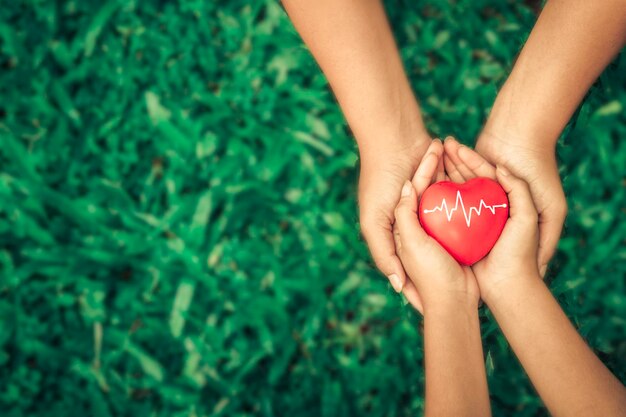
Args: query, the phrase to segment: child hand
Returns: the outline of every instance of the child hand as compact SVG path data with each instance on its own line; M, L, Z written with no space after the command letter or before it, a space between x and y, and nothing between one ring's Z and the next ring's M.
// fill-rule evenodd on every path
M496 178L507 193L509 201L509 218L498 241L488 255L472 267L476 275L483 298L487 304L511 280L541 279L536 260L539 242L538 223L538 215L532 199L528 185L522 180L512 175L509 171L502 167L498 167L496 171Z
M421 195L435 178L442 178L443 166L441 156L436 152L428 151L422 160L416 172L412 183L408 181L404 184L399 202L395 210L394 234L396 249L404 268L420 296L425 315L433 308L455 305L461 302L476 309L480 296L478 286L470 268L461 266L432 238L425 233L419 222L417 214L418 201Z
M509 203L509 217L500 237L488 255L472 267L478 283L483 300L488 304L498 291L503 289L510 280L541 279L536 261L539 241L538 224L538 216L527 183L514 176L504 167L495 168L477 153L469 148L462 146L452 139L448 139L445 146L446 152L445 161L446 167L450 176L466 181L478 176L491 178L497 180L508 195Z

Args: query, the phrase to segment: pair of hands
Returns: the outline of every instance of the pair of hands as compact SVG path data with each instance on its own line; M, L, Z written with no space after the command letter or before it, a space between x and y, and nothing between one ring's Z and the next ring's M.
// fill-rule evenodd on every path
M432 141L420 163L411 181L406 181L402 188L400 200L394 211L395 222L393 228L395 248L405 270L411 279L404 289L407 300L425 315L429 309L445 306L448 301L456 305L463 303L472 308L477 307L481 296L488 304L493 297L497 297L498 291L506 291L506 283L512 277L539 277L537 259L539 234L537 225L538 215L527 184L504 168L495 168L477 153L461 145L452 138L447 138L445 146L438 140ZM509 200L510 216L497 243L486 257L471 267L462 266L455 260L432 238L425 233L418 220L417 211L419 198L430 184L446 179L462 182L479 176L491 178L498 181L507 193Z
M482 158L468 148L459 145L456 141L446 140L444 156L442 149L436 150L442 157L435 172L435 179L440 181L444 166L450 181L463 182L475 176L495 177L495 169L492 164L503 166L529 184L531 194L535 205L539 228L539 247L536 260L541 276L545 274L548 262L553 255L559 239L567 207L559 176L553 149L539 149L528 145L529 141L513 137L505 140L503 135L485 131L477 142L476 149ZM418 310L422 311L421 303L414 284L406 278L405 270L398 256L392 232L392 226L395 220L394 212L402 184L415 173L432 140L428 137L421 137L404 147L373 155L362 156L359 190L360 213L362 230L377 266L388 278L396 291L403 291L406 297Z

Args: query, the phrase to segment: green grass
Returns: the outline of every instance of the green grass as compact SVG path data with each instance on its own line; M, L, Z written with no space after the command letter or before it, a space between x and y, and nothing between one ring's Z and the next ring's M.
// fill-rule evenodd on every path
M416 416L424 409L421 322L375 271L359 232L356 206L357 152L342 116L319 69L277 2L42 1L22 0L0 6L0 408L2 416L340 416ZM626 381L626 211L624 168L626 164L626 57L620 56L599 79L558 148L570 210L565 233L551 271L552 288L587 341L622 381ZM429 129L436 135L454 134L471 144L534 21L535 13L521 2L494 0L460 0L453 5L433 1L388 3L388 9L412 84L423 105ZM494 415L538 416L548 415L487 311L482 322Z

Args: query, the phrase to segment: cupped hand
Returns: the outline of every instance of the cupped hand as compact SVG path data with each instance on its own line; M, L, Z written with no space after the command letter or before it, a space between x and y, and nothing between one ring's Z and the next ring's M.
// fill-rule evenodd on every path
M418 219L417 211L419 198L430 184L445 177L443 170L443 157L440 153L428 151L416 171L412 182L406 181L402 188L401 197L394 213L396 221L394 225L394 233L396 250L408 275L418 292L422 301L425 315L429 310L450 300L470 303L472 307L477 307L480 296L479 289L471 269L460 265L446 250L423 230Z
M495 179L495 164L505 167L515 175L526 182L529 186L534 203L538 213L539 235L540 236L537 262L542 278L545 274L548 263L554 254L559 240L567 210L567 205L554 156L554 152L535 150L528 147L505 143L494 137L487 138L483 136L478 142L476 148L478 155L470 149L460 144L452 138L447 138L445 142L445 164L446 170L451 179L456 182L463 182L477 175Z
M394 289L398 292L403 292L410 303L418 310L422 312L422 304L414 285L406 279L405 271L397 255L392 230L392 226L395 220L394 211L400 197L400 191L405 181L411 179L424 155L432 142L429 138L423 138L415 141L403 148L386 150L382 152L362 154L359 184L359 204L361 229L378 269L388 277ZM438 146L433 151L441 155L444 149L439 140Z
M497 295L498 291L504 288L503 284L517 280L540 279L540 273L536 261L538 252L539 232L537 223L538 215L528 186L525 181L516 177L505 168L499 166L496 171L496 178L507 194L509 202L509 217L500 237L487 256L472 266L484 300L488 305Z
M529 186L533 200L538 212L539 234L539 248L537 261L541 275L545 275L548 263L555 253L567 212L567 204L558 171L554 148L541 149L530 145L521 139L510 139L487 132L483 132L476 144L476 151L492 164L507 167L511 173L525 181Z
M524 180L516 177L505 168L498 165L497 169L476 152L467 147L461 145L452 138L447 138L445 146L446 151L444 163L449 176L455 181L466 181L476 177L487 177L497 180L508 195L509 203L509 217L500 237L487 256L472 266L483 299L488 303L493 294L507 281L519 279L527 279L540 276L537 261L539 237L538 220L538 211L534 204L529 187Z

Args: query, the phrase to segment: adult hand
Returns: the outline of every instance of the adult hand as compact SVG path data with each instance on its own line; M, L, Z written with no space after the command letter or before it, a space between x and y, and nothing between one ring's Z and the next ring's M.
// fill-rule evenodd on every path
M402 291L410 303L421 312L423 311L421 301L413 284L406 279L405 271L396 253L392 229L395 220L394 210L399 200L401 189L405 181L412 178L424 155L431 145L430 151L440 156L443 152L443 147L440 141L431 141L429 137L422 137L414 141L403 148L391 148L384 152L372 153L362 153L359 186L359 198L360 222L363 236L367 242L373 258L379 270L388 277L393 288L398 292Z
M528 183L533 200L538 213L539 235L539 247L537 262L541 277L545 276L548 263L554 254L561 234L562 228L567 212L567 202L563 191L553 148L532 147L520 139L508 139L484 131L476 145L476 150L485 160L473 155L470 149L463 146L453 140L447 140L445 145L447 165L446 170L453 181L465 181L473 177L466 167L472 169L480 176L495 178L495 169L492 165L500 165L510 170L512 174Z

